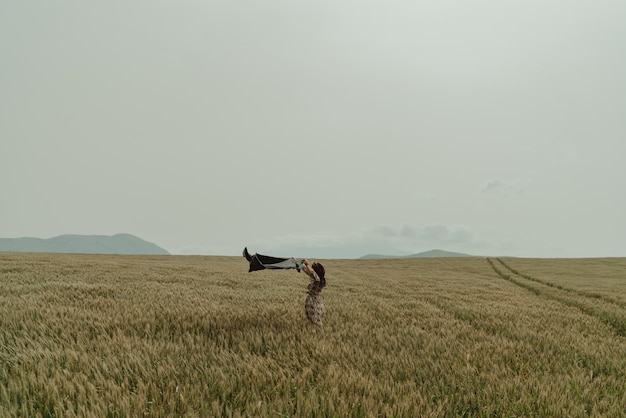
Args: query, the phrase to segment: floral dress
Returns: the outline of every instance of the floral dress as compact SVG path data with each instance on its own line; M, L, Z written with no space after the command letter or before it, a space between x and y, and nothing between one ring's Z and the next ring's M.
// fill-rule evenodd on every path
M317 325L322 325L322 320L324 312L324 305L321 296L321 292L325 284L325 280L320 279L319 275L312 269L308 263L305 263L302 269L310 278L311 280L308 286L307 295L305 302L305 310L307 318L313 323Z

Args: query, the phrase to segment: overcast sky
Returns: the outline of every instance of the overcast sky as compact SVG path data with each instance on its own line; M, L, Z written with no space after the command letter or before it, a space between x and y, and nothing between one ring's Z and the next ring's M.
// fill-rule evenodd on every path
M622 0L504 1L500 0L314 1L71 1L0 1L0 237L50 237L62 234L99 234L132 233L176 253L239 255L246 244L252 252L289 256L349 258L371 253L408 254L437 248L474 254L537 257L626 256L626 3Z

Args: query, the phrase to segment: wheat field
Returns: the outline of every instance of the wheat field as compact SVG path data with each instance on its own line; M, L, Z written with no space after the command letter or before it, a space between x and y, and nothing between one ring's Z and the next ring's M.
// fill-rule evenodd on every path
M93 416L102 417L151 416L257 416L266 417L317 416L508 416L626 416L626 258L580 259L456 258L371 260L320 260L327 268L327 285L322 294L326 307L323 327L308 324L303 309L307 277L292 270L247 273L247 263L242 257L73 255L0 253L0 416Z

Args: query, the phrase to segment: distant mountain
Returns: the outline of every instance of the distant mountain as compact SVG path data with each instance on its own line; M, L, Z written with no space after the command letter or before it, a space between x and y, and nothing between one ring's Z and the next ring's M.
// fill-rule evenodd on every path
M437 249L432 250L423 252L407 256L404 258L416 258L449 257L474 257L471 255L463 253L453 252Z
M62 235L48 239L34 238L0 238L0 251L9 252L38 252L71 253L110 254L136 254L167 255L169 252L155 244L142 239L130 234L117 234L112 236L98 235Z
M461 253L448 251L437 249L427 251L423 252L404 256L380 255L381 254L370 254L360 257L360 259L373 259L396 258L425 258L448 257L473 257L472 255Z

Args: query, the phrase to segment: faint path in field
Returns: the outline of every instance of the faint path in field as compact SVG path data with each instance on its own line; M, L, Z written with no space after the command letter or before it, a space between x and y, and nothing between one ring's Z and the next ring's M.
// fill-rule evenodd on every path
M511 267L500 258L495 258L499 263L512 273L518 276L528 280L543 284L547 286L580 296L593 299L598 299L618 306L622 308L626 308L626 302L618 299L612 298L610 296L597 293L587 292L575 289L569 288L544 280L533 277L527 274L522 273Z
M524 274L508 266L503 260L496 258L498 265L490 258L486 258L487 262L498 276L518 286L528 290L539 296L542 296L568 306L577 308L587 315L594 317L612 328L615 333L620 336L626 337L626 315L624 302L602 295L595 294L565 287ZM504 267L506 271L500 270L500 266Z

